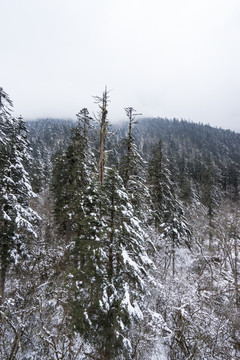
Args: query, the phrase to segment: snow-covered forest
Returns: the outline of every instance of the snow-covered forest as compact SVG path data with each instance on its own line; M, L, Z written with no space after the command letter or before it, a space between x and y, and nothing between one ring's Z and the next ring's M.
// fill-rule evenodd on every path
M175 119L145 119L131 107L125 108L126 120L121 124L113 126L108 110L109 94L106 90L94 99L98 111L93 117L91 109L81 108L75 121L47 119L25 122L22 117L16 118L12 116L13 103L7 93L0 87L0 360L7 360L91 360L191 360L240 360L240 215L239 197L240 161L240 134L231 131Z

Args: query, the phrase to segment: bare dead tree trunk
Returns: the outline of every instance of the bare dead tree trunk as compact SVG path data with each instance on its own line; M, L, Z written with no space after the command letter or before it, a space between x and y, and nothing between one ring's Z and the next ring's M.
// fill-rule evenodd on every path
M107 86L104 91L102 97L95 97L96 101L99 105L100 110L99 114L100 130L100 136L99 157L99 182L101 186L103 183L104 178L105 160L105 148L106 140L108 125L107 117L108 111L107 112L108 99L108 95Z
M130 165L132 154L132 146L133 142L132 131L132 126L136 123L135 118L137 116L143 114L137 114L135 109L132 107L127 107L129 108L125 108L126 114L129 119L128 129L127 148L126 164L124 180L124 184L127 189L127 186L130 174Z
M234 274L235 292L236 302L236 306L239 307L239 301L240 301L239 297L239 293L238 276L238 241L237 236L235 236L234 243Z
M0 280L0 305L4 302L5 282L6 275L6 271L3 269L1 269Z

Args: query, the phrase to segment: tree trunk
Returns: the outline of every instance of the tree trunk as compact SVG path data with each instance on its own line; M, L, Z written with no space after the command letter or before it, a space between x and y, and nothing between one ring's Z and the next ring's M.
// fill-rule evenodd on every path
M99 158L99 180L101 186L103 183L104 176L105 160L105 147L107 132L107 113L108 115L107 106L107 101L108 103L107 94L107 89L104 90L103 96L99 101L101 100L102 105L100 105L101 112L100 127L100 139Z
M0 293L0 303L1 305L4 301L5 285L6 276L6 272L5 269L2 268L1 270L1 274L0 285L1 286Z

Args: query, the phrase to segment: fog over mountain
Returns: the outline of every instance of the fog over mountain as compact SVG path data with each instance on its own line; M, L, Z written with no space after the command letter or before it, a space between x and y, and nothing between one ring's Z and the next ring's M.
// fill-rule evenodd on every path
M83 107L91 108L92 96L99 94L106 84L112 92L109 113L113 122L124 119L124 107L133 106L147 117L178 118L233 130L240 131L240 111L238 95L240 91L239 75L240 53L238 45L240 30L240 4L238 0L156 1L131 0L111 1L51 0L47 1L27 0L10 0L1 2L0 9L2 15L0 24L2 52L0 60L1 86L11 94L14 101L17 117L20 113L25 119L50 117L55 118L74 118L76 113Z

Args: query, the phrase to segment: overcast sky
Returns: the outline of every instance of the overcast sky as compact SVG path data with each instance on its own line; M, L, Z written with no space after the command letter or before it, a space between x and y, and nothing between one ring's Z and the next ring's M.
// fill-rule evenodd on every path
M14 103L14 115L22 115L25 119L45 117L75 118L75 114L83 107L87 107L90 112L96 111L93 96L102 94L106 84L110 92L109 120L113 121L125 118L124 107L131 106L144 115L184 119L196 122L208 123L213 126L240 131L240 0L0 0L0 32L1 36L0 69L0 84L10 96Z

